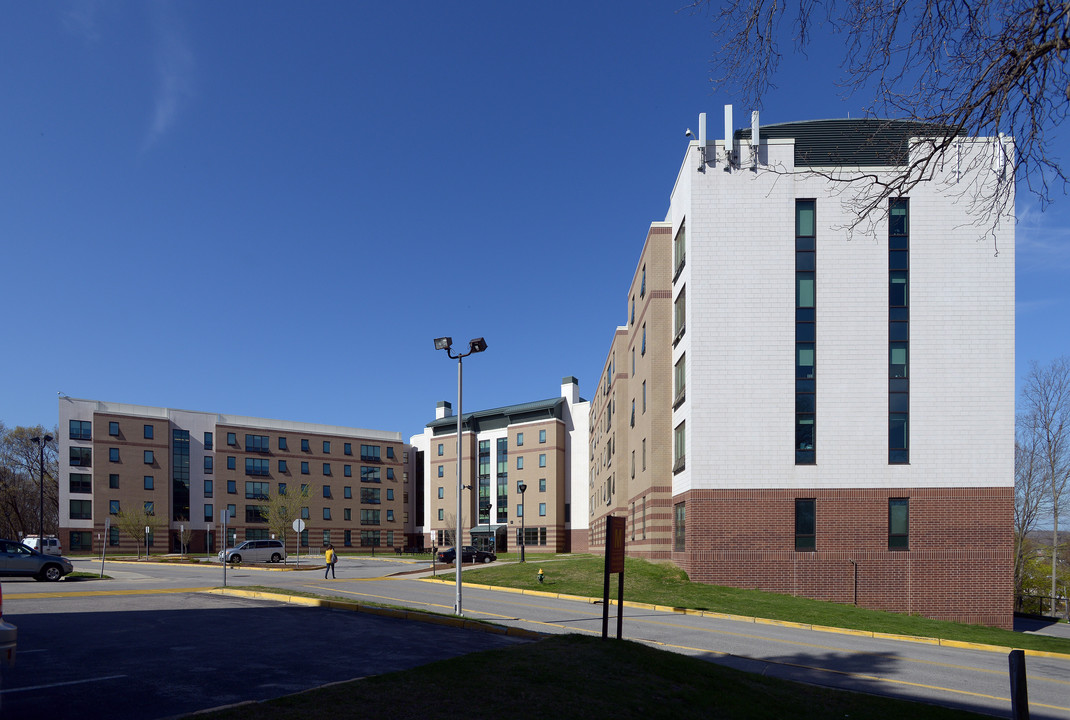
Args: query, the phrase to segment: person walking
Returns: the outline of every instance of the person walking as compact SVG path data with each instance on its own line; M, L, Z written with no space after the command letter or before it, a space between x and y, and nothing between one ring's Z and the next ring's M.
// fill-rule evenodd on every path
M335 578L335 566L337 559L337 554L335 551L333 544L329 544L325 554L326 567L325 572L325 578L326 580L329 573L332 578Z

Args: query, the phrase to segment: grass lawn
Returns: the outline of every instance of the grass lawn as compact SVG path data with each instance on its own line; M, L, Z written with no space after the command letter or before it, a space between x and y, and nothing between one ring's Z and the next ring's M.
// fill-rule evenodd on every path
M627 641L605 640L575 635L560 635L533 642L429 664L415 669L343 683L274 700L195 716L200 720L278 720L294 718L320 720L384 718L414 720L443 717L488 718L612 718L616 720L758 718L806 720L824 718L933 720L987 717L944 708L788 682L733 670L705 661ZM463 686L463 697L454 691Z
M1024 634L977 625L968 625L759 591L692 583L683 571L669 563L652 563L638 558L626 558L624 579L624 600L860 630L947 639L1056 652L1070 653L1070 640L1066 639ZM465 582L602 598L604 558L588 555L535 556L529 553L525 564L495 564L463 571ZM616 598L617 579L615 575L611 579L611 598ZM546 574L541 586L535 578L540 567Z

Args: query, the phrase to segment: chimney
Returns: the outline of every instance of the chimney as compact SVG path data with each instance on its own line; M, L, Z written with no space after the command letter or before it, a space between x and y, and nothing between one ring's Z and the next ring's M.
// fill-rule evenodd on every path
M573 376L565 376L561 382L561 396L567 399L570 404L575 404L580 401L579 388L579 382L577 378Z
M438 401L436 408L436 420L446 418L452 416L452 404L448 401Z

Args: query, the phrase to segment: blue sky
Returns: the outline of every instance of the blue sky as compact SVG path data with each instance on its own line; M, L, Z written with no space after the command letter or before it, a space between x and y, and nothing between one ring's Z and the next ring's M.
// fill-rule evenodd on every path
M432 418L437 400L456 400L456 363L433 349L432 338L449 334L459 346L483 335L490 349L465 362L465 408L470 410L556 396L561 376L577 375L584 397L592 393L615 326L626 321L626 293L649 222L662 219L687 142L683 132L705 111L716 131L725 102L735 102L737 123L752 109L710 89L710 19L677 11L680 1L608 3L120 2L5 3L0 32L0 300L9 320L0 357L0 419L10 426L57 422L57 392L84 398L416 433ZM1018 369L1070 352L1065 320L1070 304L1070 204L1062 197L1043 213L1032 196L1018 197ZM762 123L860 115L867 97L843 100L836 84L839 42L788 62L762 107Z

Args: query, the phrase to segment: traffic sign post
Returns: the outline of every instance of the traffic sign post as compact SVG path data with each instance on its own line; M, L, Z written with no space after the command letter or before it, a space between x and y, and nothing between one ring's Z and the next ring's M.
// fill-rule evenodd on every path
M296 534L296 539L297 549L296 556L297 558L296 565L299 569L300 557L300 535L304 530L306 526L305 521L299 518L292 523L292 526Z
M618 573L617 624L617 639L622 639L622 617L624 574L625 542L625 517L609 516L606 519L606 533L602 637L606 638L608 634L610 575L614 573Z
M102 561L100 574L100 578L103 578L104 574L104 564L105 560L107 543L110 536L110 517L105 517L104 536L102 542Z

